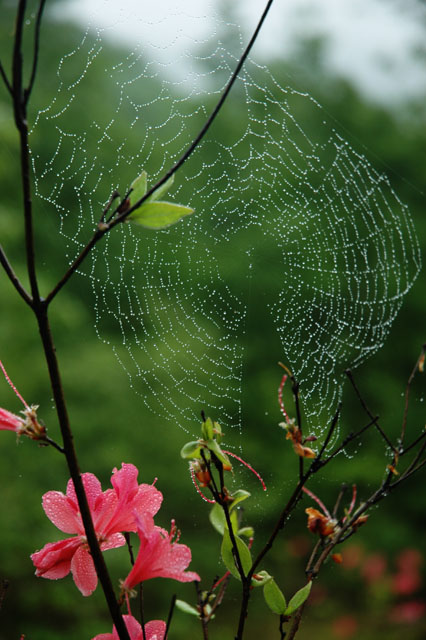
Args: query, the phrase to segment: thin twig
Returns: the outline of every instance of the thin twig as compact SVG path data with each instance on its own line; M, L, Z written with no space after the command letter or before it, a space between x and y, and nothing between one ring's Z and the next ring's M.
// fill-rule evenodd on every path
M368 416L372 419L374 417L372 413L365 402L357 386L351 371L348 368L345 372L352 385L353 388L361 404ZM391 442L383 430L380 426L376 418L374 424L376 428L382 437L393 452L397 451L395 447Z
M338 510L343 496L347 489L347 484L343 483L340 490L335 503L332 514L333 519L336 519Z
M12 90L12 88L2 64L0 60L0 75L2 78L7 89L11 95L13 95Z
M18 6L15 30L15 38L13 54L12 74L13 80L12 87L15 124L19 133L20 143L21 173L25 228L25 235L27 267L33 301L35 305L40 299L36 274L34 238L31 192L31 177L28 138L28 128L26 112L26 104L23 97L22 78L23 69L22 46L23 30L26 6L26 0L20 0Z
M37 69L38 60L39 56L39 52L40 32L43 12L46 0L40 0L39 6L36 19L34 33L34 42L33 61L31 74L30 79L28 86L24 91L24 100L25 104L27 104L31 94L34 85Z
M170 628L173 615L176 601L177 597L175 593L172 597L171 601L167 620L165 633L164 638L164 640L167 640L168 633Z
M16 275L6 256L6 255L1 245L0 246L0 263L3 267L9 279L19 294L28 305L32 307L33 302L31 297L25 289Z
M65 454L65 451L63 447L62 447L52 439L46 435L43 439L43 441L47 442L50 445L59 451L60 453Z
M46 302L49 304L77 269L100 239L117 225L127 219L130 214L139 207L183 165L186 160L190 157L212 125L235 82L256 40L260 30L274 0L268 0L265 8L254 32L233 73L216 106L199 133L189 147L167 173L153 186L131 207L121 214L116 216L108 223L101 223L102 226L97 228L86 246L72 264L58 283L52 290L46 298ZM124 201L123 199L113 213L117 213Z
M329 429L323 444L318 454L316 460L320 461L322 456L324 453L329 443L332 436L337 425L342 405L339 401L338 407L332 421L331 426Z
M376 415L376 417L355 433L350 433L336 449L324 460L318 462L318 458L314 459L312 464L315 468L315 471L320 468L322 468L338 455L342 451L346 448L346 446L359 437L374 424L375 424L378 418Z
M409 445L405 448L403 450L399 455L400 458L410 451L413 448L421 441L426 437L426 432L423 432Z

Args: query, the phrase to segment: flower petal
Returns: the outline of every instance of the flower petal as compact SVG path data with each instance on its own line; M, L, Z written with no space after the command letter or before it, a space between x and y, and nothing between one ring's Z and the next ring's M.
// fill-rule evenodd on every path
M4 409L0 408L0 430L10 430L18 432L22 426L22 421L19 417L8 411Z
M73 537L53 543L47 543L41 550L36 552L30 556L36 568L36 576L52 579L57 579L65 576L70 572L72 558L76 551L81 546L81 541L79 537Z
M137 527L135 519L135 512L141 515L145 514L149 516L154 516L160 507L163 497L160 491L151 485L144 484L138 485L137 480L138 470L134 465L127 463L122 463L122 467L120 470L114 469L111 480L117 500L115 512L107 523L106 517L102 519L102 530L104 535L108 537L112 533L119 531L136 531Z
M126 544L126 540L124 536L120 533L117 533L110 535L106 541L101 543L101 550L103 551L111 549L120 547Z
M77 518L75 509L67 497L62 492L56 491L50 491L43 495L43 508L47 516L56 527L65 533L74 534L84 534L81 524L81 519Z
M145 624L145 630L146 640L163 640L165 635L166 629L166 622L159 620L154 620Z
M80 591L85 596L89 596L96 589L97 583L97 576L92 558L86 546L86 545L78 547L71 561L71 570L75 584Z
M160 527L151 527L150 519L144 519L136 516L138 524L138 533L140 540L140 548L134 565L124 582L125 589L131 589L139 583L146 580L157 577L171 578L182 582L199 581L200 577L194 572L186 572L185 570L191 560L191 550L185 545L171 542L170 536Z
M99 481L94 474L90 473L85 473L81 476L83 483L84 487L87 497L90 508L92 512L95 508L96 499L102 494L102 490L101 485ZM66 495L74 504L78 505L78 503L73 482L71 478L67 485Z

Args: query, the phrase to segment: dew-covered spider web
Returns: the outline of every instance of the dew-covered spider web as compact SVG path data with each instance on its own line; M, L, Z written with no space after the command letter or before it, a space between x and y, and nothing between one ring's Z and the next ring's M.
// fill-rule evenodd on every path
M228 427L244 424L243 394L250 370L270 370L281 359L293 372L299 383L308 425L318 433L327 425L341 396L345 368L359 365L383 345L392 323L420 268L419 250L409 213L384 176L342 137L313 97L287 87L285 77L257 62L254 50L215 125L178 174L166 199L195 208L195 213L172 227L156 232L124 224L103 238L77 272L93 292L96 331L101 340L111 345L132 387L155 416L192 432L197 431L201 409ZM114 189L124 195L133 179L144 169L152 185L183 153L205 121L236 65L245 39L236 26L222 18L185 14L183 10L150 20L148 9L120 14L120 21L133 20L142 28L140 43L131 40L129 50L114 41L117 17L105 24L109 2L104 2L87 30L58 54L58 73L32 130L33 161L37 195L46 210L58 217L65 254L64 268L74 260L90 238ZM250 355L256 342L273 347L253 363ZM178 14L187 18L171 38L167 29ZM191 35L197 20L207 24L197 37ZM157 30L165 34L160 47Z

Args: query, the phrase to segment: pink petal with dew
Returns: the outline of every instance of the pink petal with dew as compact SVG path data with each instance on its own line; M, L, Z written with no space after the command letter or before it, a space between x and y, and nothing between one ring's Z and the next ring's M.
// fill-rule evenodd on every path
M145 636L146 640L164 640L166 629L166 622L159 620L154 620L145 624ZM131 640L144 640L144 638L141 625L132 615L124 615L123 618ZM104 634L100 634L91 639L94 640L119 640L118 634L114 626L113 633Z
M92 558L86 546L86 545L78 547L71 561L71 570L75 584L80 591L85 596L89 596L97 588L97 576Z
M146 640L163 640L165 636L166 628L166 622L159 620L154 620L149 622L145 626L145 630Z
M30 556L36 568L36 576L52 579L58 579L67 575L71 568L71 560L76 551L81 545L80 537L76 537L52 543L47 543L41 550L36 552Z
M116 533L109 536L106 541L101 543L101 550L103 551L120 547L126 545L126 540L124 536L120 533Z
M112 489L108 489L97 497L95 511L92 513L95 529L99 535L103 535L104 537L108 537L109 533L113 533L115 531L109 526L117 509L118 500L115 491Z
M140 540L140 548L134 566L125 580L124 585L127 589L131 589L140 582L157 577L171 578L182 582L199 581L200 577L195 572L185 571L191 560L191 550L185 545L171 542L170 537L164 530L158 527L151 528L150 519L138 518L138 533Z
M56 491L50 491L43 495L42 505L47 516L56 527L65 533L74 534L80 534L84 535L84 530L81 523L81 518L77 517L77 512L73 503L62 492Z
M19 417L8 411L4 409L0 408L0 430L7 430L18 431L22 426L22 421Z
M102 489L99 480L91 473L85 473L81 476L91 512L96 508L96 502L99 496L102 495ZM71 478L67 484L66 494L73 504L74 504L78 507L78 503L73 482Z
M160 508L163 498L161 492L156 489L151 485L144 484L138 485L137 480L138 470L133 464L122 463L122 467L120 470L114 469L111 481L118 499L116 512L108 525L108 531L136 531L137 528L134 516L134 511L154 516Z

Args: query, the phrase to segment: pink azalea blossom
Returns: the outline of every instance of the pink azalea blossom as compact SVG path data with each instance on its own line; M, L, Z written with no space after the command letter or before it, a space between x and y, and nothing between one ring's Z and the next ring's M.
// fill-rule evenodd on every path
M132 615L124 615L123 618L131 640L157 640L163 640L166 632L166 623L160 620L154 620L144 624L145 638L140 624ZM91 639L94 640L119 640L119 636L114 626L112 633L100 634Z
M102 492L100 481L91 473L81 474L100 547L102 551L122 546L126 543L122 531L137 531L136 516L145 514L152 518L160 508L163 497L160 491L151 485L137 483L138 470L133 464L123 464L120 470L114 469L111 481L113 488ZM64 577L71 571L75 584L84 596L89 596L97 587L97 576L86 538L73 482L69 479L66 495L58 491L49 491L43 497L43 508L49 519L63 532L77 535L60 541L46 544L43 549L32 554L31 558L36 568L36 575L44 578L55 579Z
M4 409L0 408L0 430L10 430L14 431L18 433L22 430L23 424L23 420L14 414Z
M170 533L160 527L154 525L153 519L145 515L136 517L138 535L140 539L140 548L134 566L123 583L123 588L128 591L141 582L156 577L172 578L181 582L200 581L200 576L196 572L185 571L191 560L191 552L188 546L172 541L177 531L173 520Z

